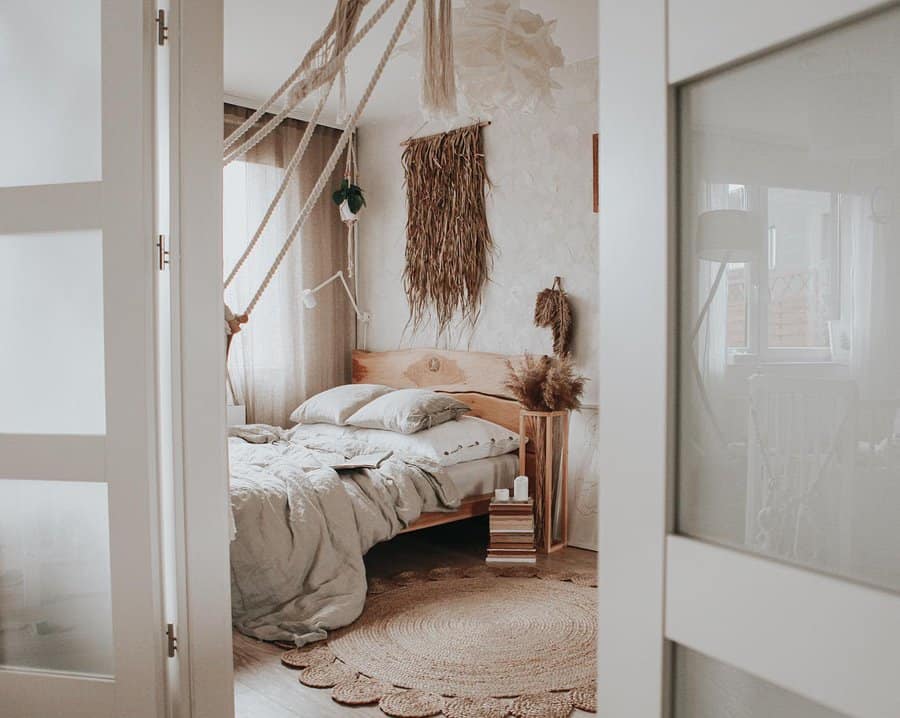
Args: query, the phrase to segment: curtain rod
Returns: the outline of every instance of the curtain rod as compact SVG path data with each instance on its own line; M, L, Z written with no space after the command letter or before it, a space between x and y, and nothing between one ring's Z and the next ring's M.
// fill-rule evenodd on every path
M419 137L411 137L400 143L400 146L405 146L414 141L430 139L436 137L449 134L458 131L466 129L473 126L475 124L480 127L490 126L493 123L489 120L458 127L449 130Z

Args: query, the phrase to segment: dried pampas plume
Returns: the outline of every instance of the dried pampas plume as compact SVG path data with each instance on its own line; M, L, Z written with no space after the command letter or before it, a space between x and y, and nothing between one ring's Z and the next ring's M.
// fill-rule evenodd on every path
M587 379L576 372L573 361L568 355L557 357L542 356L537 358L526 353L520 363L507 362L509 373L506 387L525 408L531 411L553 411L576 410L582 406L580 401Z
M566 293L561 286L561 278L556 276L552 288L547 288L538 293L535 305L534 324L539 327L551 327L553 335L553 352L559 356L569 355L572 340L573 318L571 306Z

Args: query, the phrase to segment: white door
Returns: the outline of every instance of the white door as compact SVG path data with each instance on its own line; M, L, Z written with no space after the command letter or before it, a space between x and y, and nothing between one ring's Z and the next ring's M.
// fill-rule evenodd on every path
M861 0L796 3L646 0L635 4L601 3L601 207L601 296L603 340L601 447L610 464L600 495L600 713L609 716L777 718L897 717L900 705L900 319L900 7Z
M153 258L151 159L153 9L140 0L34 0L0 3L0 83L4 105L0 117L0 303L3 309L0 357L0 713L11 718L43 716L158 716L163 706L164 629L159 598L153 314Z

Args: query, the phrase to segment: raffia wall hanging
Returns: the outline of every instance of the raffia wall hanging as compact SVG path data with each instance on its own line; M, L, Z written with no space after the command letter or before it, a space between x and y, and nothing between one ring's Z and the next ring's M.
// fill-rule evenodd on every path
M493 242L486 217L485 194L490 184L485 165L482 125L476 124L440 134L408 140L402 157L407 193L407 238L404 283L411 314L410 320L414 330L419 330L433 314L439 336L443 335L456 315L472 323L476 321L482 303L483 293L493 262Z

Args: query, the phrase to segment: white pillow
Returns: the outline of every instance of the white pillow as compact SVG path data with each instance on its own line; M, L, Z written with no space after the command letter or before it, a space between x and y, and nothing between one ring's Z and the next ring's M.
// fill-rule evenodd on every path
M349 384L332 388L312 396L300 405L290 416L291 421L304 424L324 423L343 426L351 415L373 400L395 390L386 386L374 384Z
M379 429L407 434L412 434L456 419L466 412L470 411L470 407L451 396L424 389L401 389L386 394L366 404L347 419L346 424L362 428Z
M519 445L518 433L480 418L464 416L455 421L450 421L414 434L406 434L376 429L358 428L346 433L345 437L365 444L371 450L392 451L401 456L426 458L445 467L461 463L505 454L516 450Z

